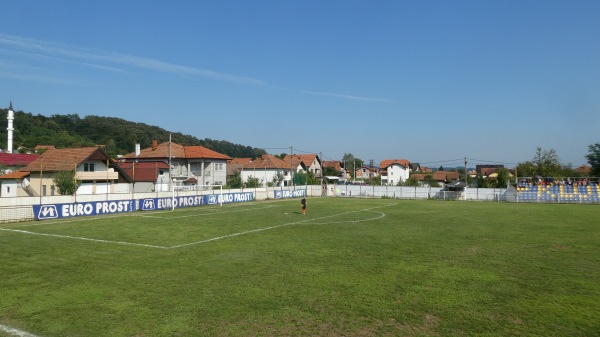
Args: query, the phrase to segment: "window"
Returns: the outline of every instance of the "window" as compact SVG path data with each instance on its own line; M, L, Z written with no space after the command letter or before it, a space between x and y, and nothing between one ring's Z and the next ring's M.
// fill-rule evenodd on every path
M93 163L84 163L84 172L94 172L95 170L95 164Z
M215 170L218 171L222 171L223 169L223 164L221 163L215 163Z

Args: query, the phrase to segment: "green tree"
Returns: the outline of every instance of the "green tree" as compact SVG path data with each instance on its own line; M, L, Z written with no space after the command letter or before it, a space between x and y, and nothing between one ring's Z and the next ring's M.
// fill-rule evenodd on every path
M542 149L541 147L537 147L536 152L532 161L536 168L536 174L545 177L549 177L554 175L559 172L561 168L560 165L559 158L554 149L546 150Z
M440 187L440 186L439 182L436 181L431 174L427 174L424 179L427 184L431 187Z
M284 176L282 172L281 171L277 171L276 175L273 178L272 182L274 186L280 186L281 182L283 182L284 178Z
M295 172L293 176L293 181L294 185L306 185L308 180L308 175L304 172Z
M341 172L336 170L332 167L323 167L323 175L326 176L340 176Z
M495 182L496 182L495 187L502 188L506 188L508 183L510 179L511 174L509 170L505 168L501 168L496 171L497 175Z
M227 183L228 187L233 188L241 188L242 186L241 174L239 170L236 170L232 176L227 177Z
M346 171L350 171L352 179L356 179L355 175L356 173L356 169L362 167L364 162L350 153L345 153L343 157L344 167Z
M592 171L591 174L595 177L600 177L600 143L594 143L596 144L589 145L588 148L588 153L586 156L586 158L591 167Z
M519 163L516 168L516 172L518 177L532 177L536 175L536 166L530 161L525 161L527 162Z
M75 170L71 171L60 171L56 172L53 176L53 181L60 195L73 195L77 190L81 182L75 179Z
M412 176L407 179L407 180L402 183L403 182L399 182L399 185L402 186L412 186L416 187L420 186L420 182L419 181L415 176Z
M310 171L308 172L307 173L307 180L309 185L316 185L320 184L320 178L315 177L315 176L314 172Z
M249 177L245 183L246 184L244 184L246 188L252 188L261 187L261 185L259 179L254 177Z
M545 150L540 147L537 147L533 159L527 162L517 164L517 174L521 177L531 177L537 175L544 177L552 177L560 175L562 170L559 160L559 158L554 149Z

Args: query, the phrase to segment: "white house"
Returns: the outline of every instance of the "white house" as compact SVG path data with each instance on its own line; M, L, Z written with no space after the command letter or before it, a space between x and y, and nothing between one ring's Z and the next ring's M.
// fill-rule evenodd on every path
M256 178L261 186L268 186L269 182L276 186L291 186L292 178L292 163L280 159L270 154L266 154L246 164L240 168L241 181L246 182L252 178ZM293 168L297 171L297 167Z
M405 181L409 178L410 172L410 161L403 159L388 159L384 160L380 163L381 177L381 184L384 185L393 186Z
M161 165L167 164L167 170L160 170L155 183L157 192L167 190L172 182L178 187L194 188L197 186L220 185L226 184L227 170L227 162L232 159L228 156L209 149L202 146L185 146L180 144L169 142L160 143L153 141L151 147L143 149L136 148L135 152L126 155L122 157L122 161L129 163L133 162L140 163L156 163L157 167ZM137 176L134 180L138 181Z

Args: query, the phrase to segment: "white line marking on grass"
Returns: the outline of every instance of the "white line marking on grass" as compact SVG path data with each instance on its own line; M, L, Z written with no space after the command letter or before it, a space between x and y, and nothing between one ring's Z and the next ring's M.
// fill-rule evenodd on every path
M175 219L192 217L203 216L218 215L226 213L243 212L257 210L261 209L277 207L278 206L271 205L267 205L267 206L256 208L251 208L235 210L221 211L215 211L208 213L196 213L188 215L174 216L165 216L163 217L159 216L145 215L141 215L141 217L145 217L163 219Z
M330 224L349 223L355 223L364 222L368 221L375 220L385 217L385 213L372 211L365 210L364 212L370 212L375 213L380 215L370 218L362 219L358 220L354 220L336 221L327 222L311 223L312 224L319 225Z
M219 240L233 237L243 235L279 228L281 227L307 223L311 221L325 219L342 215L347 214L365 211L370 211L373 209L392 206L396 204L387 204L389 205L384 205L355 211L351 211L317 218L298 221L257 229L235 233L196 242L189 243L168 247L172 249L201 244Z
M20 330L4 325L0 324L0 331L2 331L14 336L25 337L37 337L39 336Z
M99 220L99 218L95 217L93 218L85 218L69 220L57 221L46 221L42 220L32 224L21 225L21 227L30 227L46 225L62 224L75 222L88 221L92 221Z
M342 215L360 212L371 211L375 209L396 205L398 203L394 203L358 210L345 212L326 216L298 221L262 228L240 232L204 240L200 241L172 246L162 246L145 244L119 241L115 241L72 236L55 234L30 232L31 231L4 228L0 228L1 231L13 232L32 235L44 236L89 241L93 242L117 244L160 249L172 249L201 244L237 236L259 232L278 228L288 226L300 224L307 224L313 221L337 217ZM371 219L356 220L352 221L312 223L315 224L325 224L351 222L359 222L379 219L386 215L380 212L374 212L382 215ZM100 219L98 218L88 218L87 221ZM251 208L250 211L257 208ZM62 222L53 222L57 224Z
M0 228L0 230L5 231L14 232L33 235L45 236L80 240L97 242L104 243L109 243L116 244L137 246L153 248L166 249L170 248L170 247L146 244L117 241L106 240L72 236L44 233L39 233L22 230L12 229L8 229Z

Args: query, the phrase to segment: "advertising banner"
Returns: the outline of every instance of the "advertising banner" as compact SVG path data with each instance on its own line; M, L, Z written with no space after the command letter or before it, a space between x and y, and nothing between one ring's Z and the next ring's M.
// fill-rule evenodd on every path
M76 203L49 204L41 205L33 205L33 211L35 220L57 219L78 216L87 216L107 214L112 214L126 212L131 212L136 210L135 205L136 205L135 200L114 200L112 201L78 202Z
M187 207L194 207L204 205L211 205L252 201L254 200L254 192L239 192L237 193L229 193L205 195L185 196L181 196L162 198L151 198L124 200L85 202L53 204L35 205L32 206L35 220L39 220L56 219L79 216L88 216L120 213L124 212L159 210Z
M307 192L306 188L302 190L275 190L274 193L274 199L291 198L302 197L306 197L307 193Z
M193 207L203 205L210 205L241 202L252 201L254 200L254 192L239 192L237 193L229 193L193 196L180 196L165 198L152 198L140 199L139 202L138 209L143 211L154 210L160 210L187 207Z

